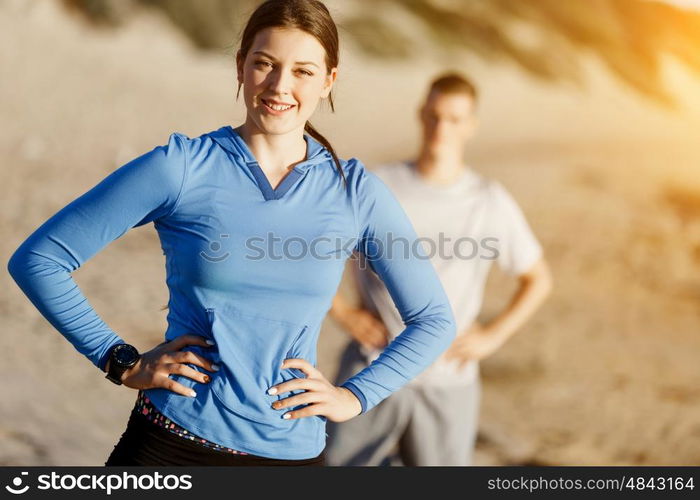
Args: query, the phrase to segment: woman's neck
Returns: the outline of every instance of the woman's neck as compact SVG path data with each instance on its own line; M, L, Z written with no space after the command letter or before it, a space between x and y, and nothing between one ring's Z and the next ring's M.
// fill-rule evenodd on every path
M287 172L295 165L305 160L307 153L307 144L303 136L303 127L284 134L267 134L263 132L248 119L237 130L248 146L264 173L273 175Z

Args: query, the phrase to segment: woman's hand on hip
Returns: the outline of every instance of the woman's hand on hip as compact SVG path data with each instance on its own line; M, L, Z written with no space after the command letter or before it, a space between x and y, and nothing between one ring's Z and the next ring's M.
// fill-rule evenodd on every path
M124 372L121 378L122 384L135 389L164 388L186 396L193 397L192 390L170 378L169 374L176 374L185 376L202 383L207 383L212 379L206 374L194 369L186 364L193 364L201 367L209 371L215 371L219 369L211 360L191 351L180 351L184 347L191 344L211 347L206 338L198 335L190 334L184 334L170 341L162 343L147 352L143 353L135 365Z
M294 390L305 390L305 392L288 397L272 403L272 409L281 410L304 404L309 405L299 409L286 412L284 418L295 419L317 415L324 416L334 422L342 422L350 419L360 414L362 409L360 401L351 391L343 387L335 386L326 379L320 371L304 359L293 358L284 360L281 369L296 368L306 373L306 378L296 378L276 385L268 389L268 394L280 394Z

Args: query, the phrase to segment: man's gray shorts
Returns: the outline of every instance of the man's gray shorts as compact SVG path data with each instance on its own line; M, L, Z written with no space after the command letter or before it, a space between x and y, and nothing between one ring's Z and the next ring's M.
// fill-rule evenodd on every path
M471 465L478 423L480 392L480 383L478 375L474 382L466 385L443 387L405 385L367 412L342 423L327 421L328 437L326 451L327 466L366 466L389 465L424 466ZM343 353L335 385L339 385L367 365L356 343L351 341Z

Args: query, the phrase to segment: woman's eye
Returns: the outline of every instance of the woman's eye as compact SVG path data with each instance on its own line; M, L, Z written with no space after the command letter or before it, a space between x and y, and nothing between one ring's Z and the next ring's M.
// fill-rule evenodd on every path
M298 70L298 72L304 75L309 76L313 76L313 73L310 72L305 70Z
M273 66L267 61L256 61L255 64L257 66L261 66L269 67Z

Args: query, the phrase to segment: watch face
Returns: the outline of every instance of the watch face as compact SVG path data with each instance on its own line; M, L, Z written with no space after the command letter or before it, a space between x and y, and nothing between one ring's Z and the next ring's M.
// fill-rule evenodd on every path
M117 363L123 365L127 366L132 364L136 361L138 357L138 353L136 349L132 346L125 344L117 347L114 352L114 358Z

